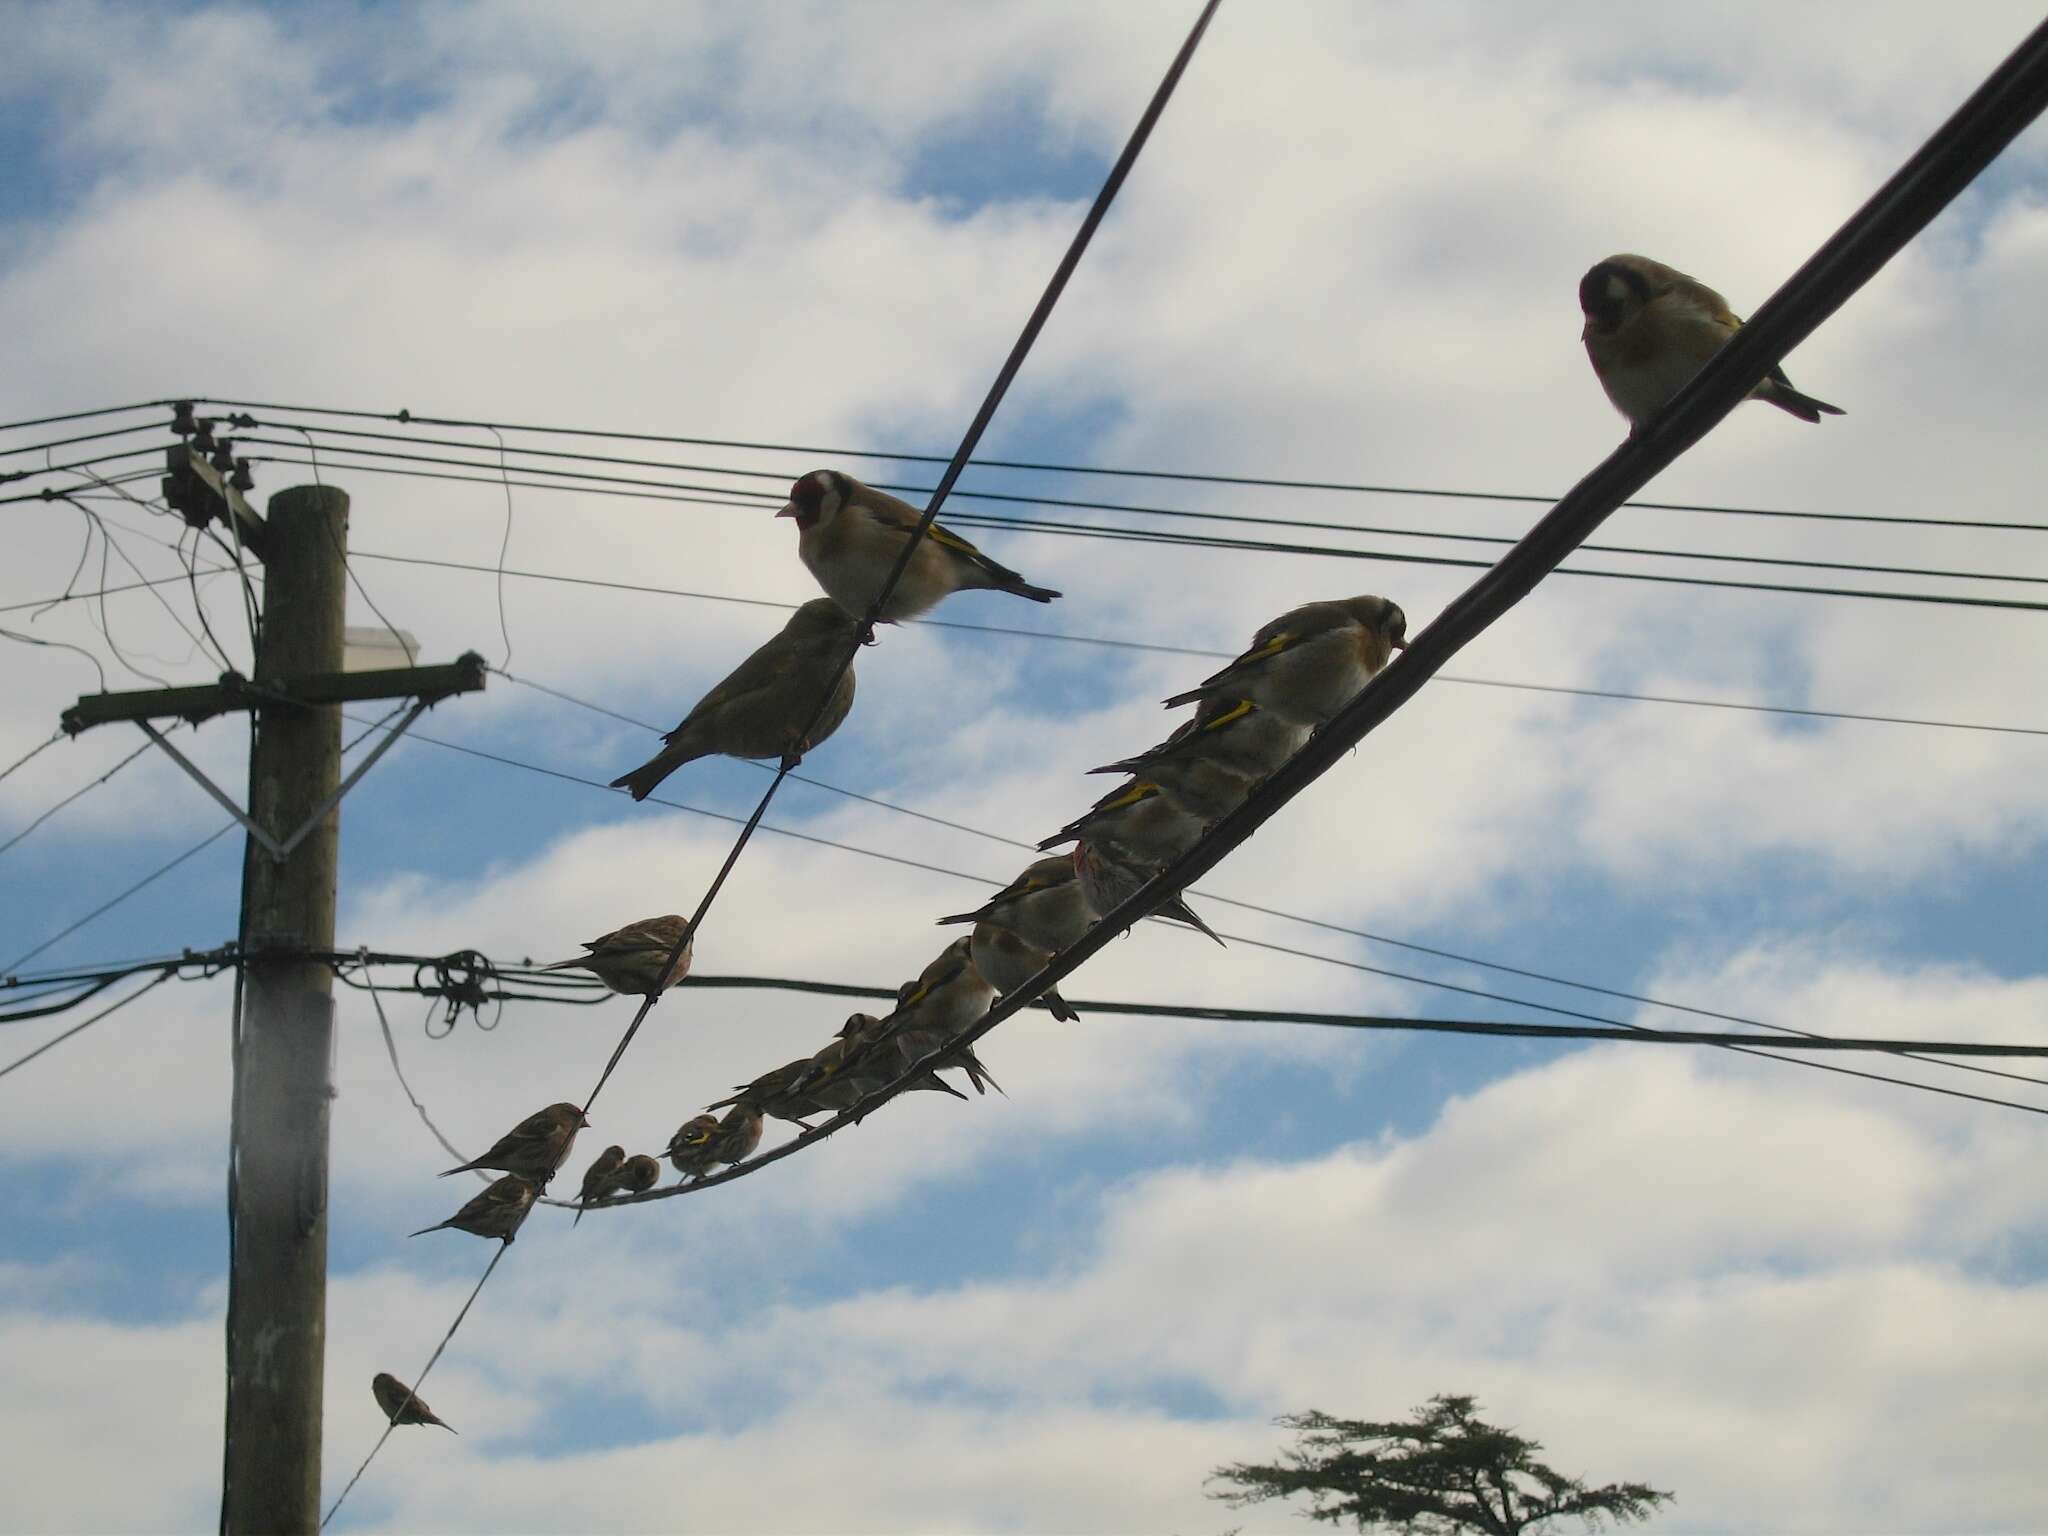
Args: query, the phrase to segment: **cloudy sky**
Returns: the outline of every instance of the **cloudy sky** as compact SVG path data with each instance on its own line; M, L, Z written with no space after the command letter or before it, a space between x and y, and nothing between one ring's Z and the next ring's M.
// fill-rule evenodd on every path
M1391 1417L1437 1392L1470 1392L1571 1471L1676 1490L1664 1531L2023 1530L2048 1526L2039 1381L2048 1366L2048 1217L2034 1114L1745 1055L1088 1016L1019 1018L985 1047L1008 1098L905 1102L751 1180L582 1223L543 1211L509 1254L424 1393L462 1434L397 1433L335 1522L351 1530L1289 1530L1292 1512L1208 1502L1209 1469L1273 1451L1279 1412ZM0 72L0 420L189 396L258 403L257 500L319 474L353 496L351 624L380 622L661 729L782 621L780 609L563 583L565 575L793 605L815 594L787 524L748 508L501 485L496 436L277 409L318 406L777 446L637 443L504 432L508 465L559 448L688 465L598 471L759 492L818 465L927 486L932 466L852 452L949 453L1193 13L1193 4L16 7ZM1227 5L987 440L992 458L1536 496L1561 492L1622 436L1578 346L1577 276L1613 250L1643 250L1755 307L1908 155L2036 20L2025 5ZM1995 1039L2043 1035L2048 653L2040 613L1556 577L1204 883L1229 948L1147 924L1066 985L1068 997L1526 1020L1544 1004L1673 1027L1699 1016L1500 972L1479 961L1804 1031ZM0 1083L0 1436L11 1448L5 1529L155 1530L210 1525L218 1497L228 990L225 980L171 984ZM932 918L972 905L1105 784L1081 773L1166 734L1159 699L1209 670L1199 657L906 626L860 657L858 708L805 774L978 830L955 831L797 782L778 801L756 839L698 941L698 969L895 986L940 949ZM1815 428L1749 404L1650 489L1663 502L2039 524L2041 358L2048 353L2048 134L2037 128L1787 363L1795 382L1849 411ZM691 907L731 840L731 824L445 749L448 742L602 783L649 754L653 733L500 677L442 706L346 802L340 945L552 958L629 918ZM404 1240L462 1195L399 1088L363 993L341 993L334 1102L325 1487L332 1498L379 1433L369 1374L416 1375L489 1253L459 1233ZM180 572L180 521L74 470L28 479L94 499L9 504L0 629L91 653L6 643L0 766L30 751L81 692L212 679L185 582L37 610L41 599ZM0 974L209 947L234 937L241 839L221 837L103 915L48 941L221 826L218 807L151 753L0 852ZM1219 652L1302 600L1382 590L1423 626L1474 574L1454 567L992 531L975 537L1064 600L956 597L946 619ZM2048 557L2041 533L1633 510L1602 531L1609 545L1972 573L1915 577L1589 553L1582 567L2040 601ZM577 1150L650 1149L727 1086L824 1042L846 1010L828 998L703 990L655 1012ZM390 1018L411 1085L453 1139L476 1149L534 1107L587 1091L631 1009L521 1006L433 1041L405 996ZM965 488L1390 530L1223 529L1357 551L1490 556L1417 533L1516 537L1537 504L971 470ZM0 783L0 842L123 761L142 738L112 726L48 748ZM103 478L151 468L169 413L159 409L0 433L0 450L125 426L132 434L0 458L10 471L105 454ZM687 768L663 792L700 812L744 816L765 776L724 762ZM1475 679L1945 722L1910 726L1476 686ZM2041 1084L1862 1060L1909 1081L2048 1110ZM196 592L230 661L248 664L237 588L214 574ZM349 445L467 460L488 484L401 476ZM227 720L182 735L203 766L237 785L245 733ZM1188 529L1137 515L959 502L1058 521ZM53 1037L77 1015L0 1027L0 1065Z

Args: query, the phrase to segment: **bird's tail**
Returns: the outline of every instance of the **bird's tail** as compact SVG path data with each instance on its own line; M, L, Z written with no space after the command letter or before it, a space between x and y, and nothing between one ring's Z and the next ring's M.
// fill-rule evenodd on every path
M973 923L979 923L985 915L985 910L943 916L936 920L936 925L943 925Z
M1039 1000L1046 1004L1053 1017L1057 1020L1068 1022L1077 1022L1080 1016L1061 996L1056 989L1050 989L1041 995Z
M1754 392L1757 398L1764 400L1809 423L1818 423L1823 415L1846 415L1843 409L1800 392L1781 379L1770 378Z
M1048 604L1064 595L1060 592L1030 584L1020 579L1000 589L1042 604Z
M1175 895L1157 909L1156 915L1173 920L1194 928L1222 947L1226 947L1223 940L1179 897Z
M669 775L685 764L705 754L697 750L677 745L671 745L644 764L611 782L611 787L625 787L636 801L644 800Z
M454 1428L436 1417L429 1420L432 1423L449 1430L449 1432L459 1434Z
M1210 694L1210 685L1206 683L1167 698L1163 702L1164 707L1173 708L1189 704L1203 702Z
M446 1177L470 1171L476 1171L480 1165L473 1163L467 1163L442 1172L437 1177Z
M434 1231L439 1230L448 1225L448 1222L442 1222L423 1229L408 1234L409 1237L414 1237Z

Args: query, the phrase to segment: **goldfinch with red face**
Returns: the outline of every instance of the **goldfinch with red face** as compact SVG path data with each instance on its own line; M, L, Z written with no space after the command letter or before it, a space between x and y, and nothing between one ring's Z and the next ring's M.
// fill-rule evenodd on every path
M792 486L789 502L775 515L793 518L799 528L799 556L827 594L851 619L864 620L922 517L922 512L839 471L818 469L801 477ZM998 590L1046 604L1063 594L1027 583L1021 575L989 558L964 539L934 522L920 541L877 620L892 622L923 613L956 590Z
M1399 606L1380 596L1363 595L1352 598L1310 603L1280 616L1259 629L1245 653L1195 687L1165 700L1168 707L1215 698L1243 699L1295 725L1319 727L1343 708L1390 659L1393 650L1405 647L1405 616Z
M448 1219L409 1235L416 1236L445 1228L458 1230L486 1238L496 1238L509 1245L531 1208L539 1192L535 1183L509 1173L495 1181Z
M587 955L542 966L544 970L586 969L594 974L611 990L622 995L647 996L675 986L689 972L694 946L694 937L682 950L671 967L662 970L686 927L686 919L676 913L631 923L583 944Z
M1639 255L1618 254L1592 266L1580 281L1579 302L1586 321L1581 335L1593 368L1609 400L1630 421L1632 434L1655 416L1734 334L1741 324L1720 294L1682 272ZM1748 398L1766 401L1809 423L1817 423L1823 414L1843 415L1843 410L1793 389L1782 367L1775 366Z
M701 699L678 726L664 737L665 748L647 763L611 782L643 801L669 774L690 761L713 754L749 759L796 760L832 735L849 715L856 683L851 665L840 671L855 640L858 625L827 597L801 605L781 630ZM833 688L830 700L808 734L803 729L819 709L829 685Z

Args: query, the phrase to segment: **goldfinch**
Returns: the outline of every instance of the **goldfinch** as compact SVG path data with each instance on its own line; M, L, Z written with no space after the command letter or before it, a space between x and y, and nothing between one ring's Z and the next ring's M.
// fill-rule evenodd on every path
M972 962L976 971L1002 995L1013 991L1039 972L1048 962L1049 954L1028 944L1014 932L985 918L976 925L970 937ZM1056 1019L1071 1021L1080 1017L1053 988L1039 995Z
M641 801L674 770L702 756L721 755L739 758L796 760L831 736L846 718L854 701L855 679L852 665L842 666L856 638L857 625L828 597L799 606L778 634L759 648L700 700L678 726L664 736L665 748L647 763L611 782ZM834 691L808 736L803 729L825 700L828 685Z
M673 986L688 973L693 955L694 936L665 974L663 968L687 924L681 915L671 914L634 922L585 943L586 955L542 966L544 970L585 969L595 974L612 991L623 995L648 996Z
M587 1168L580 1185L578 1200L579 1208L571 1227L580 1223L581 1215L591 1202L604 1198L615 1186L616 1176L627 1160L622 1146L614 1145L605 1149Z
M1741 323L1720 294L1682 272L1639 255L1618 254L1594 265L1579 282L1579 302L1586 321L1581 335L1593 368L1609 400L1630 421L1632 434L1655 416L1733 335ZM1795 390L1781 367L1775 365L1748 397L1768 402L1809 423L1817 423L1823 414L1845 415L1841 409Z
M895 1070L891 1074L891 1080L920 1063L929 1071L956 1068L963 1069L977 1094L985 1094L989 1087L1008 1097L969 1045L949 1043L949 1033L926 1024L910 1024L893 1028L886 1043L896 1052Z
M1081 937L1099 916L1078 879L1073 861L1068 855L1058 854L1031 863L1011 884L974 911L938 918L939 925L994 922L1008 929L1029 945L1052 954L1061 951Z
M1388 661L1393 650L1405 647L1405 616L1399 606L1380 596L1365 595L1302 605L1260 628L1247 651L1197 686L1166 699L1168 707L1220 697L1246 700L1296 725L1319 727L1343 708Z
M395 1425L435 1425L459 1433L433 1413L428 1405L394 1376L388 1373L377 1373L372 1380L373 1395L388 1420Z
M1180 808L1154 781L1136 779L1101 798L1088 812L1040 843L1041 850L1085 837L1100 846L1113 848L1120 856L1143 863L1164 864L1179 856L1200 839L1205 822Z
M664 1153L683 1178L698 1178L708 1174L717 1164L716 1145L720 1124L717 1116L708 1113L698 1115L683 1124L671 1138Z
M708 1106L711 1111L749 1103L764 1114L800 1125L807 1131L812 1127L801 1116L816 1113L818 1109L798 1087L810 1076L813 1057L803 1057L787 1063L738 1088L733 1096Z
M579 1129L589 1123L579 1107L565 1102L554 1104L526 1118L502 1137L483 1156L443 1172L441 1177L479 1169L499 1170L544 1186L567 1154Z
M794 518L799 530L799 556L830 598L854 620L864 620L922 516L919 509L836 470L815 470L793 483L788 503L775 515ZM878 619L891 623L926 611L955 591L985 589L1001 591L1046 604L1062 594L1029 584L1021 575L989 558L964 539L935 522L922 538Z
M1196 713L1163 742L1144 753L1090 770L1094 773L1127 773L1157 783L1165 794L1188 813L1210 822L1236 807L1261 780L1288 760L1311 736L1311 728L1288 721L1243 699L1220 696L1203 700Z
M539 1191L536 1184L514 1174L506 1174L461 1207L455 1215L441 1222L408 1235L416 1236L447 1227L486 1238L496 1238L509 1245L529 1212Z
M1105 915L1159 872L1161 865L1132 862L1111 846L1098 844L1086 836L1077 841L1070 857L1080 882L1096 910ZM1177 894L1160 905L1153 914L1194 928L1222 946L1222 941Z
M900 988L896 1009L885 1022L893 1033L910 1028L931 1029L949 1037L970 1027L987 1013L995 998L995 987L971 963L972 934L953 941L911 982Z
M807 1090L818 1103L837 1112L853 1109L894 1082L903 1073L900 1058L893 1044L887 1039L883 1021L872 1015L857 1013L849 1017L833 1042L812 1058L819 1075ZM966 1096L929 1071L906 1085L906 1091L938 1091L964 1100Z

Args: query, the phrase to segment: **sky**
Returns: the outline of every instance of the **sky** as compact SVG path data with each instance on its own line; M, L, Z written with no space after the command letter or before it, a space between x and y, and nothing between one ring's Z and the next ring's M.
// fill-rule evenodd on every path
M1555 576L1204 881L1192 901L1232 944L1144 924L1062 986L1083 1019L1020 1016L983 1047L1008 1097L904 1100L826 1143L703 1196L527 1225L422 1392L460 1434L396 1432L335 1519L334 1530L1289 1531L1299 1511L1213 1503L1207 1474L1284 1445L1276 1414L1393 1418L1436 1393L1469 1393L1568 1472L1673 1490L1656 1531L2028 1531L2048 1526L2039 1381L2048 1364L2048 1203L2037 1174L2048 1091L1930 1063L1844 1060L1948 1095L1731 1053L1091 1015L1086 1000L1537 1020L1544 1004L1659 1027L1719 1026L1665 1003L1820 1033L2033 1041L2043 1038L2048 654L2037 613ZM928 487L934 467L852 452L950 453L1194 12L1191 4L97 6L18 6L0 73L0 421L182 397L257 403L256 503L315 474L350 491L351 625L398 624L437 662L474 648L512 677L436 707L345 801L338 947L555 959L626 920L694 905L766 779L743 763L692 764L645 806L572 782L619 775L815 587L771 511L502 485L496 454L561 447L704 467L606 471L773 492L816 466ZM1577 278L1610 252L1643 251L1755 308L1898 166L2038 20L2024 5L1423 6L1228 3L986 438L984 458L1555 496L1623 437L1578 345ZM174 981L0 1081L0 1436L14 1451L0 1530L150 1531L211 1525L219 1496L229 984ZM895 987L953 937L931 920L976 904L1109 782L1080 776L1172 729L1158 701L1211 669L1201 657L905 625L859 656L857 706L803 773L969 831L799 782L786 785L698 938L697 969ZM1813 426L1746 404L1645 492L1659 502L2036 523L2048 286L2048 133L2037 127L1793 355L1791 378L1849 413ZM129 729L51 744L1 782L0 976L211 947L234 938L241 839L222 836L96 918L90 913L224 824L216 805ZM32 751L80 693L209 681L249 645L232 576L188 582L155 486L54 471L26 481L92 497L5 505L0 767ZM366 993L337 998L323 1500L331 1502L380 1432L368 1376L415 1377L490 1255L461 1233L405 1239L465 1196L395 1076ZM1463 568L988 531L973 536L1061 601L955 596L935 618L1224 653L1303 600L1382 591L1422 629L1474 576ZM1974 573L1920 578L1584 554L1580 566L2040 601L2048 551L2033 532L1635 510L1617 513L1600 543ZM572 1155L656 1149L707 1101L829 1038L846 1009L833 998L699 989L654 1011ZM539 1105L586 1093L632 1010L521 1004L432 1038L418 997L386 1003L409 1084L455 1144L476 1150ZM970 469L962 487L1409 531L1276 534L1355 551L1443 552L1416 531L1516 538L1541 504ZM115 425L136 435L0 458L4 470L142 449L97 471L146 469L171 437L159 409L0 433L0 452ZM695 446L363 422L286 405L792 446ZM484 484L389 475L348 442L481 463ZM226 719L178 735L224 786L243 782L245 730ZM1808 717L1481 686L1475 680L1829 711ZM0 1025L0 1066L54 1038L84 1013ZM137 577L181 582L43 609L39 601ZM462 450L338 437L338 426L462 441ZM564 583L563 576L755 600L735 603Z

